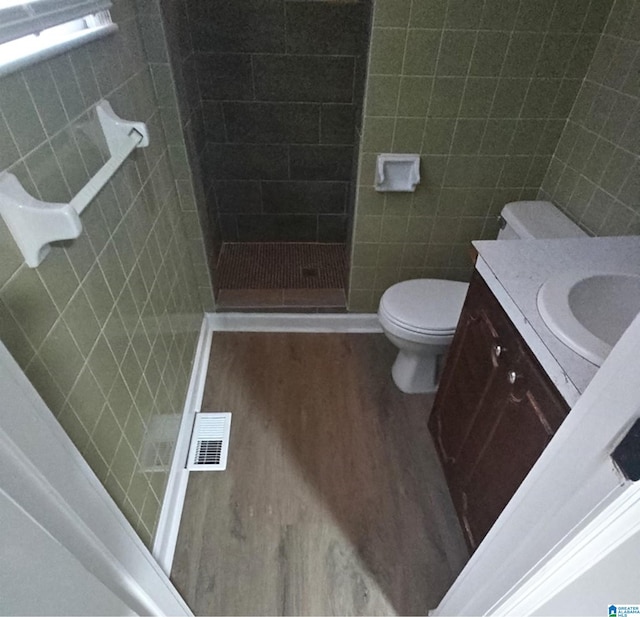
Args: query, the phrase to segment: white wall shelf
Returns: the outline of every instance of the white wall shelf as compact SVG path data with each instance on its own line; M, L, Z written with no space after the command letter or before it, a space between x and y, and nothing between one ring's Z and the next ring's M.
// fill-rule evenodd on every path
M148 146L149 142L148 130L144 123L124 120L118 117L105 99L96 104L96 111L110 154L110 158L87 183L69 203L53 203L39 200L27 193L16 176L6 171L0 173L0 213L20 250L28 266L34 268L41 264L48 253L52 242L77 238L82 230L80 215L135 149Z

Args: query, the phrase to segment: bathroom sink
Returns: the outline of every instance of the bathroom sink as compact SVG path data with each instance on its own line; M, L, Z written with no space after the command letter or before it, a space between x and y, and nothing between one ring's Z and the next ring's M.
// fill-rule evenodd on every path
M615 273L570 271L549 278L540 288L537 298L538 311L545 323L556 337L578 354L596 365L600 366L618 340L640 310L640 275L625 273Z

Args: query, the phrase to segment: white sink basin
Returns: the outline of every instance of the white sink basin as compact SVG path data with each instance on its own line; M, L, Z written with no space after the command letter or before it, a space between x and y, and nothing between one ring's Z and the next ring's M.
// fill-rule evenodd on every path
M640 310L640 275L635 274L570 271L550 278L540 288L537 298L538 310L545 323L556 337L578 354L596 365L600 366L618 340Z

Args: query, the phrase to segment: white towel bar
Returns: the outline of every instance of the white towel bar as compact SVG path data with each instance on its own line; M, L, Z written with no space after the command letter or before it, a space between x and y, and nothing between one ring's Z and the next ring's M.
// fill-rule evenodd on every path
M76 238L81 234L82 226L79 216L121 166L134 149L148 146L149 142L148 132L145 123L124 120L116 116L107 100L102 100L96 106L97 116L103 131L111 157L69 203L55 203L38 200L27 193L19 181L13 174L6 172L0 173L0 213L23 255L28 266L34 268L38 266L49 252L51 242Z

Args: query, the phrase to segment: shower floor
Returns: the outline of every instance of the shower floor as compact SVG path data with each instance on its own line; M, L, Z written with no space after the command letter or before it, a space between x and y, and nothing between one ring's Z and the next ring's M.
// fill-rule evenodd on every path
M295 243L225 243L222 247L217 267L218 277L217 307L222 310L279 310L283 309L300 310L345 310L346 304L345 288L347 267L346 246L341 244Z

